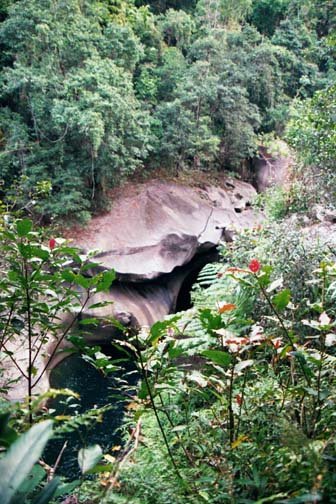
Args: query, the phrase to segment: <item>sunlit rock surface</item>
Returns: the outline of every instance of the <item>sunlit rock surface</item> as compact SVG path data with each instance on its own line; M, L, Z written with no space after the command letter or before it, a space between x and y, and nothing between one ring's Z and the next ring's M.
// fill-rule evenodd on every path
M242 229L255 226L262 218L249 208L256 192L252 185L233 179L227 179L222 187L207 186L199 187L188 187L175 183L155 180L139 185L115 200L110 211L104 215L95 218L83 229L76 232L75 244L85 249L100 249L97 259L105 267L114 268L121 280L134 282L154 279L171 272L178 266L186 264L199 252L212 248L229 235Z

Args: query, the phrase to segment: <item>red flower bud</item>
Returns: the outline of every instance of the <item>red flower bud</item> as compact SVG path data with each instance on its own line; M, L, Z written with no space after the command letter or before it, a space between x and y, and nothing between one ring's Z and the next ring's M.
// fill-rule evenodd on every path
M56 244L56 240L53 238L49 240L49 247L52 251L55 248Z
M260 270L261 266L260 262L256 259L252 259L249 265L249 270L254 273L256 273Z

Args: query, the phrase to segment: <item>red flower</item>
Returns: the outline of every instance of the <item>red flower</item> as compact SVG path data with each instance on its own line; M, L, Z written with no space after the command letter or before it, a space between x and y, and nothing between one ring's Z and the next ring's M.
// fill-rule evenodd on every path
M283 343L281 338L277 338L273 340L272 343L275 349L279 349L281 347L282 343Z
M239 394L238 394L235 396L236 402L240 407L242 405L243 401L243 399L241 395Z
M260 270L261 266L260 262L256 259L252 259L249 265L249 270L254 273L256 273Z
M49 241L49 247L52 251L55 248L56 244L56 240L53 238L52 237Z

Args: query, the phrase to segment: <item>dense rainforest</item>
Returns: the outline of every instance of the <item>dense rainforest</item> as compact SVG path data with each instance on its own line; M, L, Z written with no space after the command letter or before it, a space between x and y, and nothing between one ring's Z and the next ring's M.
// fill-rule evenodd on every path
M336 503L336 174L336 0L0 0L0 504L163 504ZM267 164L281 156L292 160L285 183L256 196L248 211L262 212L263 224L239 231L229 243L220 240L217 257L196 272L189 284L188 304L149 327L138 327L111 316L96 315L110 307L103 294L121 281L114 270L101 267L98 252L86 252L60 237L68 228L83 231L91 219L108 212L117 193L131 181L135 184L158 176L175 182L196 180L217 181L222 177L252 180L255 163L260 158ZM50 367L62 350L82 359L102 377L110 377L106 401L86 409L80 406L81 396L69 386L49 388ZM120 415L118 434L108 445L90 440L92 427ZM90 334L101 327L115 330L110 350L90 340ZM74 433L78 438L74 473L63 465ZM23 381L26 386L18 401L12 395Z
M334 99L335 49L333 31L336 21L335 6L333 0L313 1L277 0L273 1L231 0L137 3L122 1L1 1L1 76L0 97L1 167L2 195L17 207L26 208L44 223L54 219L88 219L91 212L107 205L109 189L135 172L163 167L178 173L185 168L200 170L235 170L255 154L265 135L283 135L292 109L301 130L292 129L292 143L303 145L313 141L310 125L315 118L306 119L307 107L323 109Z

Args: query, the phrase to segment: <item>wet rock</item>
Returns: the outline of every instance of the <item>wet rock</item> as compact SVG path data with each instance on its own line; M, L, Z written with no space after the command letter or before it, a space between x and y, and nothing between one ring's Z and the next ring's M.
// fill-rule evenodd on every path
M112 316L127 328L150 325L176 310L177 299L184 283L195 279L195 274L211 259L205 252L210 251L222 241L231 241L240 229L256 226L264 217L251 209L251 203L256 194L255 189L249 184L233 179L226 179L222 187L207 185L200 187L190 187L175 183L155 180L129 188L129 194L122 193L113 203L112 209L104 215L94 218L86 227L70 233L76 245L85 250L99 249L95 257L103 268L114 268L118 275L118 281L113 284L109 292L97 293L90 304L109 301L108 305L94 309L86 308L81 318L97 317L100 321L98 327L93 326L86 338L88 344L105 344L119 336L118 331L107 319ZM65 351L70 344L64 340L53 360L35 392L45 392L49 386L49 371L68 355ZM13 400L21 400L27 393L26 379L20 379L8 397ZM7 379L18 378L17 369L8 362ZM22 367L27 368L27 356L18 341L18 347L12 351L22 352ZM47 356L41 357L35 364L39 371L45 366ZM50 355L57 340L52 339L48 348Z

